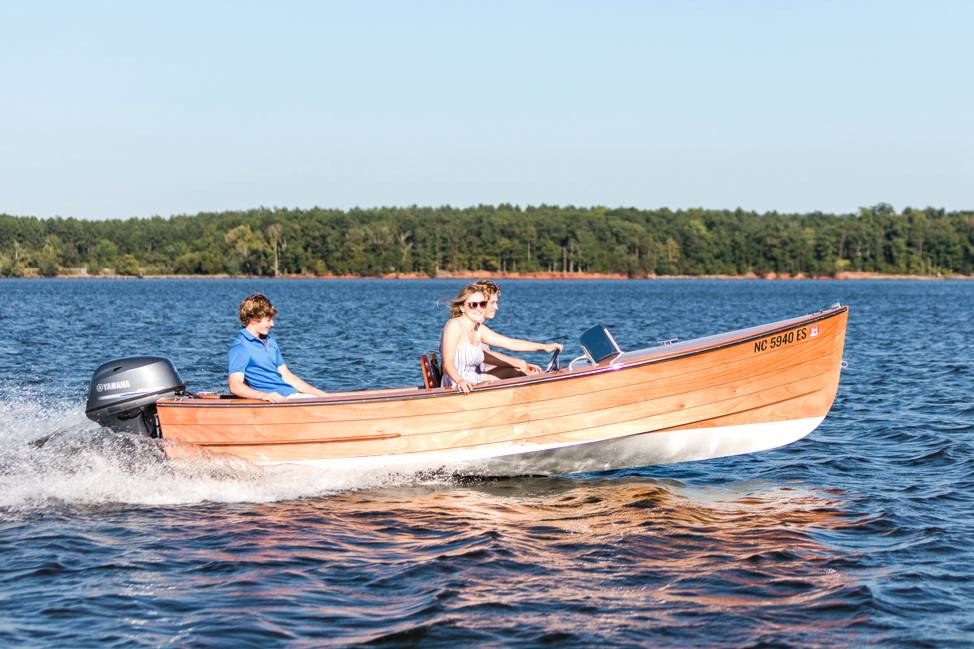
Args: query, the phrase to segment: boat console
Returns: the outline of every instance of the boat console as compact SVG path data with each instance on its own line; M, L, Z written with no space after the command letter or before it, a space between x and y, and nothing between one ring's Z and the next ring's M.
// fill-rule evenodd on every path
M608 329L602 325L597 325L583 332L579 340L583 354L571 360L568 366L569 371L575 370L578 363L592 367L596 367L602 364L610 364L621 356L623 352Z
M607 360L611 361L623 353L621 349L607 328L601 325L596 325L583 333L580 337L580 343L584 354L592 366L597 365Z

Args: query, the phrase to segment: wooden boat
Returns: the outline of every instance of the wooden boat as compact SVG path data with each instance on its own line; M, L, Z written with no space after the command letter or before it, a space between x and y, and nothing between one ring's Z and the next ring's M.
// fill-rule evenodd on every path
M496 475L573 473L707 459L780 447L806 436L820 424L832 405L839 384L848 307L838 306L809 315L707 337L612 355L597 362L580 362L559 371L479 385L467 396L452 389L398 389L340 393L324 398L291 401L277 404L234 398L174 397L156 401L161 437L174 443L237 456L258 464L293 463L339 468L377 467L456 470L466 473Z

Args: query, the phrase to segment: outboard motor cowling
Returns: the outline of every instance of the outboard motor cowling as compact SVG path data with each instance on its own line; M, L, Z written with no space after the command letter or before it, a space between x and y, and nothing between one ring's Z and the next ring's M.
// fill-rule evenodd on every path
M153 437L160 437L155 403L160 399L173 397L183 392L186 387L170 360L160 357L131 357L111 361L98 367L91 380L86 407L86 415L95 422L118 432L136 433Z

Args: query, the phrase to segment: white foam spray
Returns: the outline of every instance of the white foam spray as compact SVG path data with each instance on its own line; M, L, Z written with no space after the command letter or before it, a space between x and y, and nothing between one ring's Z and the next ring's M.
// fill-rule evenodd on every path
M24 393L0 399L0 514L41 512L76 506L125 504L134 505L176 505L208 502L259 503L323 496L349 490L374 488L416 482L415 475L387 469L340 471L293 465L257 466L234 457L202 455L194 460L167 461L160 442L137 436L118 434L101 427L85 418L83 407L75 401L39 401Z

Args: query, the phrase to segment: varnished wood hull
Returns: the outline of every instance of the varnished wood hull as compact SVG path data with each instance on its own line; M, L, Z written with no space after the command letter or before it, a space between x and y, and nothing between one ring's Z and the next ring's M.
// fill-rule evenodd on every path
M187 398L159 401L158 412L164 438L171 441L235 455L260 464L288 462L335 467L400 467L404 469L447 469L486 474L546 474L601 470L703 459L753 452L788 444L810 433L828 413L838 388L848 308L838 307L816 314L701 339L627 353L608 364L480 386L467 396L448 390L394 390L340 394L333 397L274 404L237 399L208 400Z

